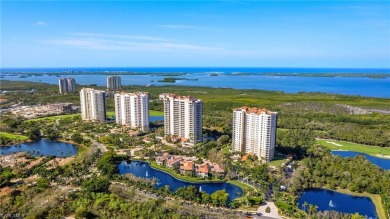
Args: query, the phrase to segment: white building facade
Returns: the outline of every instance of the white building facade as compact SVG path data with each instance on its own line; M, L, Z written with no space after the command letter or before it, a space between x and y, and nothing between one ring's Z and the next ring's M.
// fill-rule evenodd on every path
M121 78L118 76L108 76L107 79L107 89L110 90L116 90L121 89Z
M60 78L59 81L59 92L62 94L70 93L74 93L76 92L75 85L75 79L73 78Z
M80 92L80 98L81 110L82 118L83 120L92 121L104 122L106 119L106 103L105 92L101 90L95 90L91 88L83 88Z
M174 94L160 94L159 98L163 100L164 106L164 132L165 136L176 136L180 138L184 141L192 143L197 143L202 141L202 123L203 105L203 101L190 96L178 96Z
M123 125L129 126L132 128L137 128L143 131L149 131L149 93L145 92L137 92L135 93L118 93L114 95L115 105L115 109L116 123Z
M259 158L263 159L267 162L271 161L274 157L275 146L276 142L277 116L277 112L272 112L265 109L242 107L233 110L233 133L232 146L233 151L237 151L254 154Z

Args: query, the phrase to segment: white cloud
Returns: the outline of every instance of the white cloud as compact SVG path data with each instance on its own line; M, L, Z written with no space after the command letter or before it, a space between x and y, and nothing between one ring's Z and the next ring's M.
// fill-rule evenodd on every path
M211 27L201 26L186 25L180 24L167 24L163 25L159 25L159 27L163 28L174 29L184 29L191 30L208 31L220 31L219 29Z
M131 40L135 38L126 36L116 37L116 38L111 36L107 37L101 37L105 34L86 34L81 36L69 38L56 39L43 41L45 43L57 45L67 46L90 49L97 50L106 50L129 51L156 51L154 52L163 51L176 51L185 52L208 51L221 51L225 50L222 48L192 44L181 43L164 40L165 41L160 41L156 39L152 38L152 39L140 37L136 37L135 39L147 39L146 41L142 42ZM99 35L99 38L89 38L93 35L95 36ZM82 37L87 36L89 37Z
M46 26L47 24L47 23L43 21L39 21L34 24L37 26Z

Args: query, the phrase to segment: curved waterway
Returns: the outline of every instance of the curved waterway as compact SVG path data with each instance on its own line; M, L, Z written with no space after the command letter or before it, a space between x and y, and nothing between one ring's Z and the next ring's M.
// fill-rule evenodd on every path
M26 152L34 156L48 156L67 157L75 155L79 152L75 145L68 143L57 141L53 141L46 139L41 139L33 142L19 144L8 146L0 146L0 155L6 155L15 153L20 152Z
M235 185L228 183L194 183L182 181L175 178L169 174L156 169L153 169L148 163L140 161L132 161L128 162L124 161L118 165L119 173L122 174L131 173L138 177L149 178L157 178L157 183L156 187L159 188L168 185L171 191L174 191L181 187L188 186L192 185L196 187L200 190L211 194L218 190L226 190L227 193L229 193L229 197L228 201L230 202L234 199L240 197L243 192L241 188Z
M330 211L332 210L340 212L353 214L357 212L361 215L363 215L369 218L377 218L375 206L370 198L366 197L359 197L332 191L324 189L309 189L302 193L302 194L298 201L299 206L302 210L306 210L303 205L305 202L318 206L318 211Z

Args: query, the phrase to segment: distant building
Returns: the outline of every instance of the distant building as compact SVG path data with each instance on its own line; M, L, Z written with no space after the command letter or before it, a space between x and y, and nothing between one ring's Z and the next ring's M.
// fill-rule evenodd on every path
M70 93L74 93L76 92L75 85L75 79L73 78L60 78L59 81L59 92L62 94Z
M115 102L115 109L116 123L129 126L132 128L138 128L143 131L149 130L149 94L146 92L138 92L134 93L119 93L115 94L114 98Z
M121 89L121 78L118 76L108 76L107 79L107 90L116 90Z
M162 99L164 103L164 132L165 136L175 136L179 137L183 141L187 141L191 143L197 143L202 141L202 117L203 103L202 101L190 96L177 96L174 94L160 94L160 99Z
M95 90L91 88L83 88L80 92L80 99L81 109L82 119L84 120L95 121L104 122L106 119L106 103L105 92L101 90Z
M73 112L73 104L71 103L56 103L52 104L47 104L47 106L48 110L69 113Z
M274 157L274 153L276 137L276 132L277 112L271 112L266 109L252 108L244 107L239 108L233 110L233 151L240 151L253 154L260 158L262 158L267 162L271 161Z

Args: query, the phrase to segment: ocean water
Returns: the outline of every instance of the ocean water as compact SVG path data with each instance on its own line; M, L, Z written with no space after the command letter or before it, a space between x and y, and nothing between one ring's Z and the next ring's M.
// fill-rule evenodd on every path
M96 84L102 86L106 85L106 78L110 73L120 74L123 86L132 85L139 85L144 86L150 84L157 86L167 85L200 86L242 89L251 89L281 91L288 93L309 92L315 92L373 97L390 98L390 69L340 69L310 68L187 68L181 68L177 67L175 68L50 68L18 69L4 68L0 69L0 80L26 81L50 83L51 84L58 84L58 77L71 77L75 78L77 84L84 85ZM322 74L328 73L335 74L360 74L368 75L380 74L388 76L384 78L356 77L340 77L342 76L328 77L294 76L278 76L264 75L270 73L291 73L299 74L303 73ZM160 75L163 73L180 73L184 75L174 77L183 79L172 83L159 82L157 81L170 76ZM142 75L127 75L128 72L136 73ZM217 73L219 76L210 76L211 73ZM29 75L25 73L35 73L40 75ZM51 75L47 73L55 73L58 75Z

